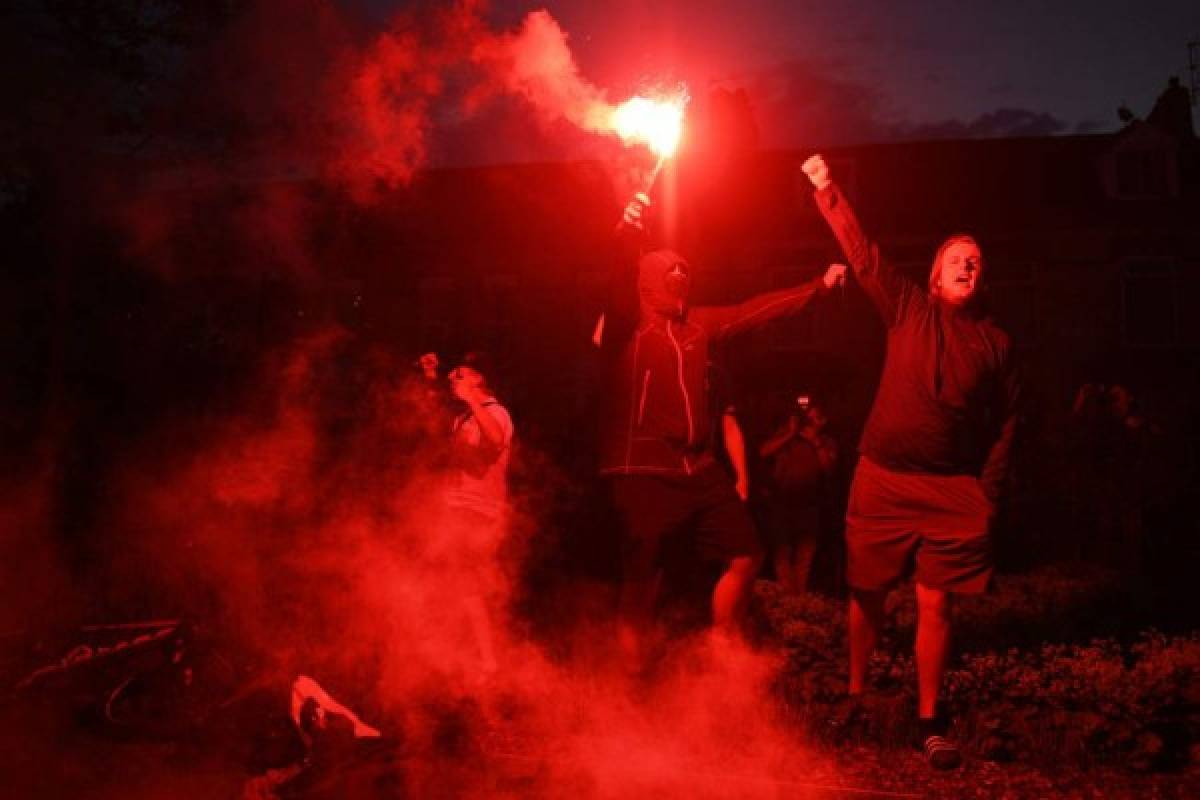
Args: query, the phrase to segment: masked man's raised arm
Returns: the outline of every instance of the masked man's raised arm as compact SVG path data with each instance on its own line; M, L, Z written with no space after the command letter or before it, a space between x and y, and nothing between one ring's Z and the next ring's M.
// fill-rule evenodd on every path
M640 311L637 283L639 257L645 246L645 220L650 202L646 195L639 193L627 204L611 238L607 255L608 268L602 314L595 322L591 340L596 347L610 346L628 336L636 326Z

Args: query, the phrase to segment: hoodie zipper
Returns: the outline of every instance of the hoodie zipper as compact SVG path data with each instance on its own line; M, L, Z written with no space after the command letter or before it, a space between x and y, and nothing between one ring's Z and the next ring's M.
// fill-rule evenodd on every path
M637 424L640 428L643 422L649 383L651 378L651 369L646 369L643 378L637 416Z
M691 445L694 435L694 426L690 401L685 382L682 351L672 331L670 319L667 323L668 336L675 350L677 361L677 374L684 404L688 427L687 445ZM685 456L684 461L685 470L690 474L690 469Z

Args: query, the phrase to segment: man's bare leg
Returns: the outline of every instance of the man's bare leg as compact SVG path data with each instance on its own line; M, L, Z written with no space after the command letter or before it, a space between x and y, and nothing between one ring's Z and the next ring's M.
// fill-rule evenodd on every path
M464 605L466 613L480 656L480 677L485 679L495 674L499 667L495 652L490 615L482 597L472 593L464 598Z
M648 576L627 576L621 586L619 603L618 636L618 644L627 669L634 671L639 670L642 666L643 649L642 642L650 627L660 582L661 571L656 571Z
M811 574L811 570L817 547L817 532L813 531L804 533L796 543L792 563L794 592L803 593L807 591Z
M918 679L918 716L923 719L930 719L934 717L946 664L949 646L951 623L951 603L949 595L945 591L930 588L918 582L916 586L917 611L916 652Z
M795 551L789 543L783 543L778 546L775 552L773 562L777 581L784 592L790 594L796 592L796 585L793 562Z
M750 556L740 556L734 558L714 588L711 601L712 607L713 626L717 631L730 636L737 636L738 627L748 602L754 579L758 572L761 562L761 558Z
M877 643L879 631L883 624L885 603L887 594L886 590L880 591L852 590L849 605L849 630L850 672L848 690L849 695L861 694L864 690L869 662Z

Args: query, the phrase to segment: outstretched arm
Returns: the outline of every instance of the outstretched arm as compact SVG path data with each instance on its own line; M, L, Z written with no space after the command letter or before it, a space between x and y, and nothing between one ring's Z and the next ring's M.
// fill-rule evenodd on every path
M801 166L815 189L815 198L817 205L839 242L855 273L855 277L889 326L895 322L901 308L918 287L898 272L881 253L877 244L866 235L848 201L837 185L832 180L828 166L821 155L813 155Z
M800 312L817 296L844 281L846 266L839 264L831 264L823 276L793 287L758 295L739 304L728 306L709 306L693 309L693 319L708 330L711 336L718 338L736 334L762 326L780 317Z

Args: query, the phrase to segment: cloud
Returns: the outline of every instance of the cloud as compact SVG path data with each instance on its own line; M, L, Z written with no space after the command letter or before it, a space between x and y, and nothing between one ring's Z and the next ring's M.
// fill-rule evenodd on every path
M1072 133L1081 135L1099 133L1112 128L1112 125L1095 120L1082 120L1075 125Z
M954 119L901 127L905 138L928 139L955 138L984 138L1030 136L1048 136L1064 132L1068 126L1066 122L1048 113L1016 108L1001 108L981 114L968 122Z
M765 143L772 147L789 148L822 145L840 146L869 143L913 140L1026 136L1046 136L1070 132L1074 126L1050 112L1005 106L981 113L973 118L918 121L897 111L887 94L875 85L843 76L828 64L803 60L792 60L763 71L749 81L748 87Z
M880 91L868 85L832 75L826 67L810 61L793 60L775 66L752 79L747 90L758 115L764 142L770 146L789 147L818 144L843 144L877 141L891 137L892 129L884 117L884 97Z

